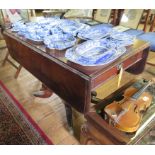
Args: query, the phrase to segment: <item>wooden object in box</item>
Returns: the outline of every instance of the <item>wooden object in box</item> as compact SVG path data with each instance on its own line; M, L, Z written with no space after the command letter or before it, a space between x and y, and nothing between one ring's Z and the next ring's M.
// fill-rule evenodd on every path
M126 133L119 130L113 126L108 123L107 117L105 113L103 113L103 111L104 107L109 104L115 100L117 100L122 96L124 91L130 86L134 84L137 88L142 86L144 84L142 80L138 81L132 81L128 83L104 99L98 104L93 107L91 111L87 113L85 117L86 117L87 121L82 127L81 132L81 144L109 144L107 145L114 144L140 144L141 139L148 133L151 128L155 127L154 122L155 124L155 116L154 112L155 108L155 91L154 89L155 85L150 88L149 90L154 97L151 105L148 109L143 115L142 121L140 126L138 130L136 132L132 133Z

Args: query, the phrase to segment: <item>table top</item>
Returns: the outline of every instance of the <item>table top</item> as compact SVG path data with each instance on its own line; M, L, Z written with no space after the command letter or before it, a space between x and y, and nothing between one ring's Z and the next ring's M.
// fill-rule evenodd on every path
M20 36L16 33L12 33L11 30L7 30L5 33L11 37L18 40L19 41L26 43L24 44L34 49L35 51L40 53L41 55L46 56L50 58L54 58L54 59L59 61L59 62L64 64L71 68L76 72L87 78L92 78L98 75L102 72L103 72L109 68L130 57L136 53L137 53L141 50L145 49L145 48L149 47L149 43L141 40L135 40L133 45L127 49L127 50L126 54L122 55L122 56L112 63L108 65L101 66L95 67L84 67L76 64L69 61L65 58L65 51L67 50L60 50L62 51L56 50L50 50L46 49L45 45L36 45L30 42L25 38L21 36Z

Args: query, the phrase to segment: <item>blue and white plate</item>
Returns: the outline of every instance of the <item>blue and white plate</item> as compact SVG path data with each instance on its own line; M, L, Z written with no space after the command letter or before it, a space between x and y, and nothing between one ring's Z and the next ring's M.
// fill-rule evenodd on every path
M43 41L43 38L36 33L36 29L32 27L28 27L30 28L27 28L27 33L25 34L25 38L30 39L28 40L32 40L38 42Z
M59 35L63 34L63 30L59 27L57 26L55 26L51 28L50 31L52 34L52 35L57 34L61 34Z
M136 36L132 36L124 32L122 32L112 31L114 32L110 34L111 43L112 42L113 42L118 45L123 46L129 46L133 44L135 37Z
M61 21L60 19L56 18L45 18L37 22L37 24L44 28L44 27L49 26L51 27L54 26L58 25Z
M135 36L127 34L128 33L123 32L113 31L110 35L111 38L118 40L134 40L135 38Z
M12 27L11 31L16 32L20 31L20 29L23 29L21 28L26 27L24 23L22 22L16 22L12 24Z
M51 35L49 36L44 38L44 44L48 47L46 48L52 49L63 50L72 46L75 45L76 41L76 38L73 36L69 34L53 34L55 35Z
M76 36L79 31L83 29L90 27L89 26L85 24L71 20L65 19L63 19L60 24L59 26L63 31L64 33L68 33L74 35L72 36Z
M43 41L42 37L41 37L37 35L33 35L35 34L31 35L27 34L26 33L25 38L30 40L33 41L38 42L42 42Z
M50 30L45 30L42 28L43 29L38 29L36 30L36 34L42 38L43 39L48 36L50 35Z
M94 40L103 38L109 35L112 29L113 28L101 26L92 26L89 28L81 30L78 34L78 37L84 40Z
M69 48L66 52L65 57L70 61L83 66L99 66L108 64L112 62L118 58L126 52L126 48L124 47L112 48L108 48L109 44L107 47L106 40L90 40L85 42L81 44L80 44L75 47Z

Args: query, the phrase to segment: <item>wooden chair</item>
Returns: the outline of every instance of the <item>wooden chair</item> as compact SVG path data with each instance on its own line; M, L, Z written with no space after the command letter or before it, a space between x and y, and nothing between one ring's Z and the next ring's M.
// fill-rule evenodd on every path
M125 9L121 17L119 25L115 27L116 29L117 30L124 31L129 34L132 35L133 35L137 37L139 35L143 34L145 29L146 29L146 27L149 15L149 10L147 11L147 15L145 17L145 23L143 29L144 30L139 30L138 27L140 23L141 19L143 16L144 10L142 9Z
M155 32L153 32L155 27L155 14L153 14L153 17L152 22L150 26L150 30L149 31L151 32L148 32L139 36L138 35L138 39L139 39L150 42L150 51L155 52ZM153 63L147 62L148 65L155 66L155 63Z
M93 25L102 24L104 26L109 27L113 27L114 24L115 26L116 20L116 9L95 9L93 12L93 16L92 21L91 21L86 24Z
M143 14L141 19L141 23L144 24L143 31L146 32L146 30L148 23L149 16L151 12L151 10L149 9L145 9L143 12Z
M9 59L10 55L8 51L7 53L2 64L3 67L6 63L7 62L11 64L11 65L17 69L16 73L15 73L14 77L17 79L22 68L22 66L20 65L16 65L11 59L10 61L10 57ZM11 18L10 20L10 24L9 22L7 23L6 24L5 18L6 18L4 14L5 10L0 10L1 16L3 19L2 18L3 21L2 26L3 24L3 29L4 29L10 25L11 23ZM26 20L30 20L28 19L32 16L35 16L35 11L33 10L27 10L27 15ZM2 48L8 48L6 46Z
M20 66L19 64L18 66L9 59L9 55L10 55L8 51L2 64L3 67L6 63L7 62L11 64L11 65L17 69L17 70L14 76L15 78L16 79L17 79L22 68L21 64Z

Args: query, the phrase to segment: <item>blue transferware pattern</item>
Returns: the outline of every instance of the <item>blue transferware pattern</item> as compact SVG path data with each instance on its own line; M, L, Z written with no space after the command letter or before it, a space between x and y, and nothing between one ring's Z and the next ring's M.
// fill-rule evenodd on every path
M24 25L21 27L20 28L18 32L18 34L23 36L27 33L27 29L26 25Z
M78 34L78 37L85 40L91 40L100 39L105 37L109 35L112 30L112 28L110 27L106 27L101 24L101 25L92 26L89 28L81 30Z
M10 29L14 32L18 32L21 28L25 26L23 22L21 21L19 21L12 24L12 29Z
M55 35L51 35L49 36L44 38L44 44L50 49L52 49L63 50L72 46L75 45L76 41L76 38L73 36L69 34L53 34Z
M72 62L76 63L83 66L97 66L104 65L108 64L112 62L118 58L126 52L126 48L124 47L117 47L117 49L115 45L115 47L110 46L110 42L106 39L101 39L103 40L90 40L78 45L75 47L69 48L66 52L65 57ZM108 42L108 44L106 43ZM109 48L110 47L112 48Z
M50 34L50 30L44 30L43 28L41 29L37 29L36 32L37 35L44 39L44 37L51 35Z
M113 31L110 35L111 42L113 42L115 44L122 46L128 46L133 44L134 40L136 37L132 35L130 35L124 32Z
M27 27L35 27L39 25L35 22L29 22L25 24Z
M59 18L45 18L40 20L36 23L39 25L44 28L44 27L49 26L51 27L54 26L58 25L61 21Z
M110 35L111 38L118 40L134 40L135 38L135 36L131 35L127 34L129 33L124 32L120 32L113 30Z
M36 29L34 27L30 27L28 28L27 29L27 33L25 35L26 38L34 41L43 41L43 38L37 34Z
M59 25L59 26L63 31L64 33L68 33L73 35L74 36L78 35L77 34L80 30L89 28L89 26L85 24L75 21L66 19L63 19Z
M51 28L50 31L52 34L61 34L59 35L63 34L63 32L61 28L57 26L55 26Z

